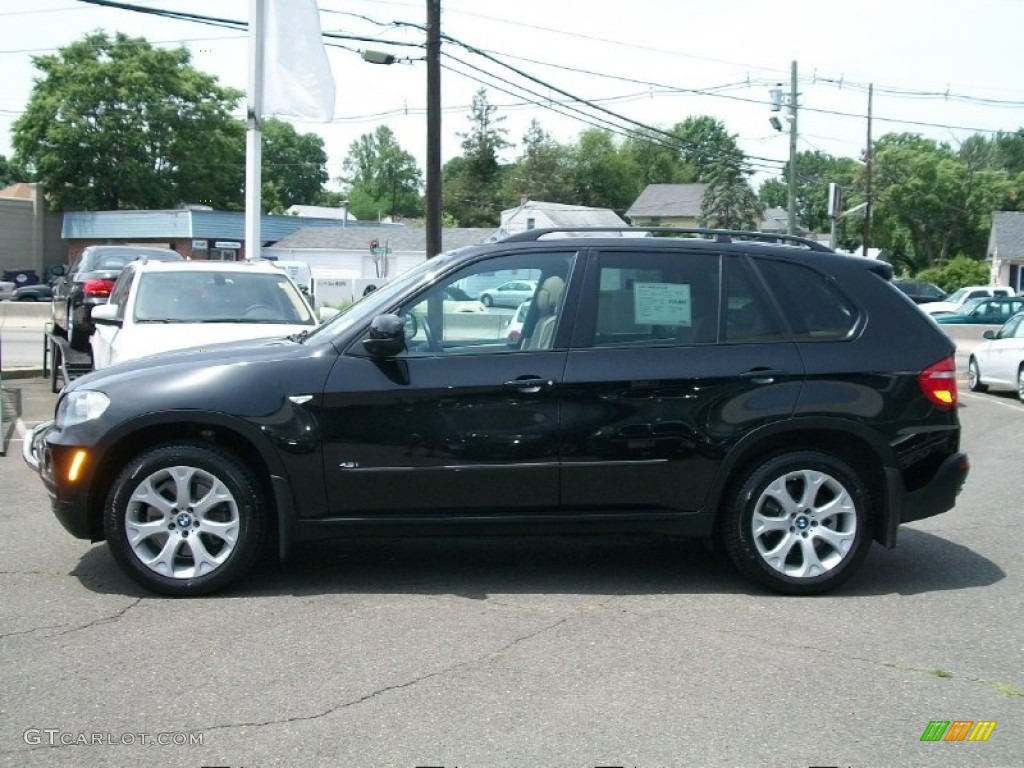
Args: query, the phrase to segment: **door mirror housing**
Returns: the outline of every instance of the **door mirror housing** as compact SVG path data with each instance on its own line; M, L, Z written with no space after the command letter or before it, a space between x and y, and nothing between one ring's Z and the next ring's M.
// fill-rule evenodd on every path
M403 320L395 314L383 314L377 316L372 320L368 337L362 341L364 348L373 358L391 358L401 353L405 348L405 328Z
M117 309L117 305L104 304L94 306L91 317L95 324L122 327L122 321L116 318Z

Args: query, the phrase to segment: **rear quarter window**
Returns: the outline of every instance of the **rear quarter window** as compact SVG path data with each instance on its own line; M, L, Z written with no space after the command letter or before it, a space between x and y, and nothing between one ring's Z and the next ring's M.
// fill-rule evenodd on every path
M818 271L802 265L789 262L761 259L758 266L782 310L796 341L839 340L849 338L859 318L857 309L829 278Z

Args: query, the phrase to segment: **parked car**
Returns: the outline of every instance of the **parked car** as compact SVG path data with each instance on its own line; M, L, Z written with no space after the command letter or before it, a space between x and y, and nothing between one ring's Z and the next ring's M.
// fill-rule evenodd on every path
M531 299L537 288L537 282L525 280L512 280L501 284L494 288L487 289L480 294L479 301L486 307L508 307L517 308L524 300Z
M480 301L471 297L461 289L455 286L449 286L446 290L444 300L444 312L471 313L481 313L487 310Z
M521 341L522 335L522 331L527 315L532 304L532 300L528 300L521 303L514 314L509 320L504 330L507 343L510 347L518 347Z
M53 293L51 285L43 283L37 283L32 285L22 286L15 289L13 293L12 299L16 301L51 301Z
M97 328L91 339L93 363L95 369L166 351L233 341L286 336L311 331L317 324L313 311L297 286L284 271L267 262L179 261L163 262L142 260L126 264L116 282L107 304L94 306L92 315Z
M890 283L891 267L885 262L839 254L814 241L780 235L774 243L757 242L763 234L713 231L628 239L612 233L534 230L491 243L441 254L399 275L315 330L286 339L235 343L141 358L77 378L60 392L53 420L34 427L23 442L23 457L41 476L57 518L74 537L106 542L117 563L145 588L165 595L197 595L237 582L269 543L283 556L305 541L341 536L538 532L614 533L645 531L715 540L740 571L765 587L792 594L819 593L838 586L859 569L873 540L895 547L899 525L951 510L969 471L961 446L954 343ZM515 350L485 322L470 336L463 315L443 312L446 288L505 270L535 270L542 277Z
M1014 314L1024 309L1024 298L1010 297L998 297L996 298L980 298L972 299L962 305L959 311L937 314L932 317L940 324L1001 324Z
M895 285L916 303L921 304L945 300L948 294L937 286L932 283L922 281L907 279L894 279L893 284Z
M146 247L107 245L87 246L66 271L59 269L53 282L53 293L51 305L51 321L54 331L65 336L74 350L86 352L89 348L89 339L94 329L91 314L94 306L105 303L122 268L128 263L140 258L165 261L184 260L181 255L170 249Z
M990 286L966 286L955 291L941 301L928 302L921 307L926 313L934 315L942 313L950 313L959 311L966 302L972 299L990 297L1013 297L1015 292L1012 288L1005 286Z
M8 300L13 298L16 287L14 282L8 281L0 281L0 300Z
M971 391L984 392L990 389L1003 389L1016 390L1019 400L1024 401L1024 312L1019 312L1011 317L998 331L986 330L983 335L985 340L972 351L968 364L968 384Z

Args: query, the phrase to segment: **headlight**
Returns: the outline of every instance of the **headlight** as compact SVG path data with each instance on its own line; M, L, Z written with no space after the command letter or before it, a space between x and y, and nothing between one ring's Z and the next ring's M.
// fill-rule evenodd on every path
M102 392L89 390L77 390L67 394L60 402L56 414L55 425L58 429L83 423L100 417L110 404L110 398Z

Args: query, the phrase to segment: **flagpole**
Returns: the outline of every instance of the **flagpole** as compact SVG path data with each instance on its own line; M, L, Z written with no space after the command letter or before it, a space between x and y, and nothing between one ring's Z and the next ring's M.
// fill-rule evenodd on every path
M264 18L264 0L250 0L250 9L248 30L249 62L247 105L245 202L245 259L259 259L261 250L261 137L264 64L263 34Z

